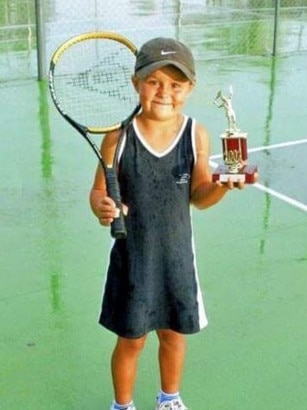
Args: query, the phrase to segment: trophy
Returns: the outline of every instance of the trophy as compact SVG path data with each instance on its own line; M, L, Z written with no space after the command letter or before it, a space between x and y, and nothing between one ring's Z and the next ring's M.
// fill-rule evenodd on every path
M254 183L256 181L257 171L257 166L248 164L247 161L248 157L247 148L247 132L241 132L237 125L236 116L232 104L233 89L230 87L228 96L224 96L219 90L213 103L219 108L224 108L225 110L228 123L228 127L225 132L221 135L223 154L223 160L224 164L218 166L218 167L213 173L212 178L213 182L219 181L225 183L230 180L234 182Z

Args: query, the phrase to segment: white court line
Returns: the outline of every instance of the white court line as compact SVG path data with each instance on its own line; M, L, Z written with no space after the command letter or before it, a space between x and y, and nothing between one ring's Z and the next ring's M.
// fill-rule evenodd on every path
M248 149L248 153L252 153L266 150L278 148L282 148L307 143L307 139L300 139L302 140L291 141L275 144L253 148ZM222 154L218 154L210 156L210 159L217 159L222 158Z
M261 184L257 183L253 184L253 186L279 199L305 212L307 212L307 205L304 204L300 202L278 192Z
M259 183L254 183L253 186L258 189L271 195L297 208L307 213L307 205L304 204L292 198L282 194L278 192ZM300 140L288 142L276 144L269 146L264 146L256 148L250 149L249 148L248 152L257 152L263 150L271 149L276 148L281 148L300 144L307 143L307 139ZM215 155L210 157L209 163L211 167L215 168L219 165L214 161L211 159L217 159L222 157L221 153L220 155Z
M281 148L298 145L301 144L307 143L307 139L300 139L302 140L290 141L281 143L265 146L254 148L249 149L248 152L257 152L270 149Z

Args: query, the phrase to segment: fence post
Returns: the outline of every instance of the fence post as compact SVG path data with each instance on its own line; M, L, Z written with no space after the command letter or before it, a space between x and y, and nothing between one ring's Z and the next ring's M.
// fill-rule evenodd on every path
M37 64L38 76L38 80L43 80L46 76L46 72L45 49L45 37L44 32L43 9L43 4L42 0L35 0L35 7L36 29L36 33L37 55Z
M275 0L275 4L274 21L274 29L273 46L273 50L272 55L275 57L277 54L277 46L278 32L279 18L280 4L280 0Z

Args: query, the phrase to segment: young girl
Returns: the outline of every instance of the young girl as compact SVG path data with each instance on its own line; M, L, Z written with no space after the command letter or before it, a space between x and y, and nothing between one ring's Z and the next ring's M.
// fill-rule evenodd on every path
M195 69L193 56L188 48L182 43L170 38L156 38L145 43L138 52L134 75L132 81L140 100L141 110L127 129L124 146L118 168L122 199L126 215L127 239L116 240L111 251L100 318L100 323L118 336L111 362L114 391L114 400L110 410L136 410L133 400L133 389L136 377L138 360L148 333L155 330L159 341L159 363L161 387L156 400L156 410L186 410L179 393L185 354L185 334L197 333L207 325L207 321L196 269L190 211L191 204L202 210L217 203L233 185L230 181L226 184L212 183L208 162L210 149L208 133L204 127L182 113L183 107L195 84ZM102 225L109 226L116 214L114 202L107 196L103 172L98 166L90 198L92 210ZM100 149L105 159L112 158L120 131L113 131L106 136Z

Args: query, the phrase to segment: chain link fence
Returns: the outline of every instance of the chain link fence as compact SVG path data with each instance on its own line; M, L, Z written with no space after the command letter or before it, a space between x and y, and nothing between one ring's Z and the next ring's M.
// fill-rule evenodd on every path
M117 31L125 35L138 46L149 38L162 35L176 37L189 45L198 60L209 60L245 56L266 56L295 53L307 51L307 0L160 0L86 0L0 0L0 82L20 78L45 77L50 57L55 48L68 38L86 31L103 30Z

